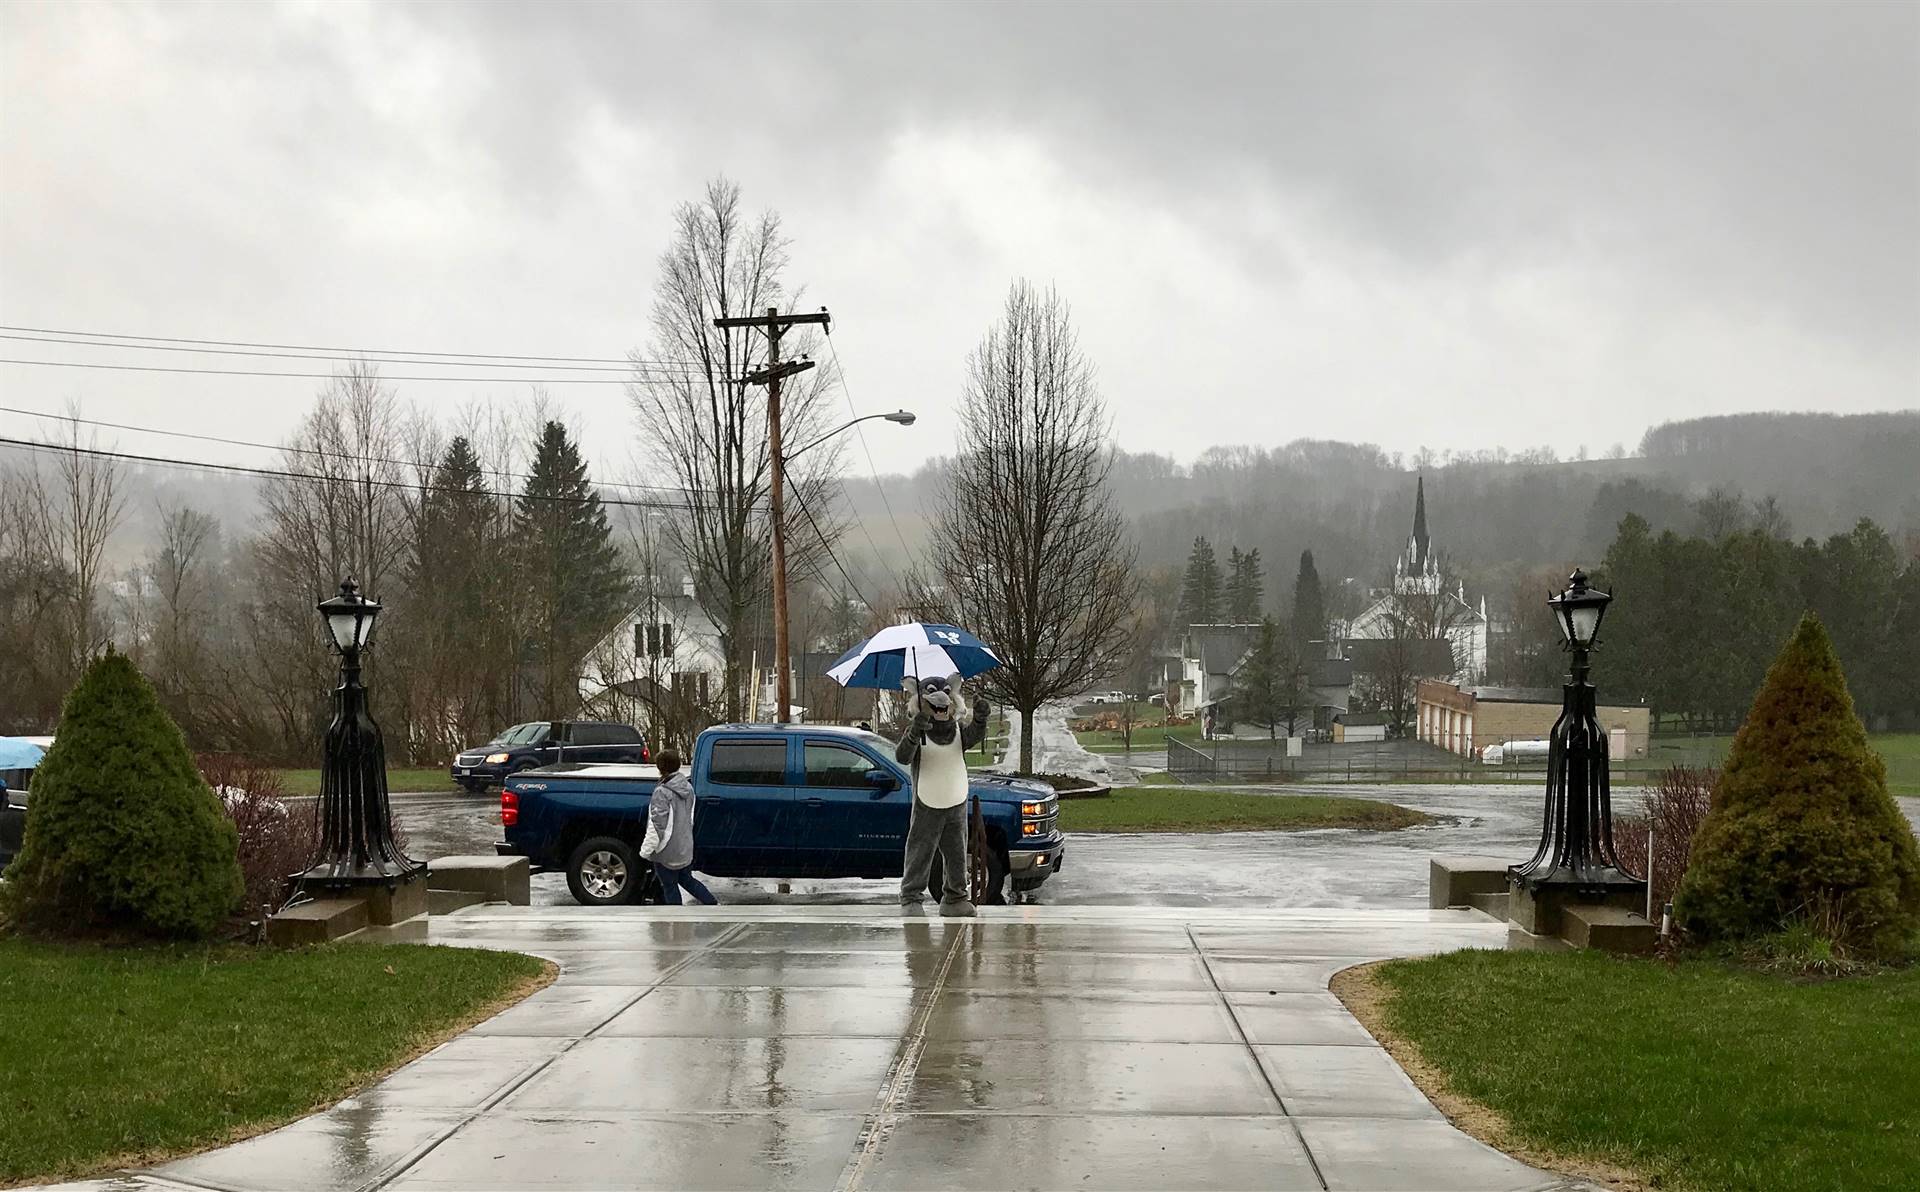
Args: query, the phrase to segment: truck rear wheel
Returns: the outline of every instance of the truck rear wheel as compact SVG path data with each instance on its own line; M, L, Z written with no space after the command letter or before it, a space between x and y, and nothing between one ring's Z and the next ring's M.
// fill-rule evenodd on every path
M566 878L570 892L579 904L591 906L608 906L657 901L657 885L650 866L640 860L634 848L624 840L609 836L595 836L582 841L572 852L566 865Z

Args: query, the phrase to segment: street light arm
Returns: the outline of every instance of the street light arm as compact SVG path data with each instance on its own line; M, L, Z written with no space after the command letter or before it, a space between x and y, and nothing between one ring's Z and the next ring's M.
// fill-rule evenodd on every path
M883 419L905 425L911 425L917 418L910 412L902 410L890 413L868 415L855 418L824 434L797 449L783 454L782 463L790 462L799 455L842 433L860 423L871 420Z

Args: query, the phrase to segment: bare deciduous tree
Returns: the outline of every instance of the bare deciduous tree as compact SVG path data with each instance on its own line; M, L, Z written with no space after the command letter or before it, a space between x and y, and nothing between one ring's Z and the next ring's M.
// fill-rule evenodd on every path
M748 371L767 362L760 333L712 326L716 317L755 314L792 304L783 287L787 241L773 212L753 219L743 210L738 185L720 178L710 183L702 200L678 208L674 240L660 259L660 278L651 316L651 360L637 363L628 391L642 440L640 451L656 477L672 477L687 508L669 527L671 544L695 574L697 597L726 635L726 716L741 717L746 662L754 648L752 627L770 589L770 529L766 501L772 472L765 389L741 382ZM837 457L835 445L827 442L786 471L789 568L799 575L838 533L830 501ZM789 378L783 385L783 426L790 452L823 430L827 366ZM783 356L806 354L810 337L797 331L783 340Z
M119 524L125 504L118 465L112 458L97 454L97 434L82 430L77 404L70 404L57 449L53 451L52 484L40 483L37 473L29 490L32 498L30 514L39 524L38 536L50 546L55 557L65 566L67 587L64 593L74 676L94 653L107 644L99 616L99 590L107 543Z
M1106 492L1108 420L1089 365L1078 346L1067 305L1057 294L1020 281L1011 287L1003 314L969 358L967 387L960 404L960 448L949 474L949 493L933 522L932 539L938 586L924 598L989 643L1006 665L983 676L987 693L1020 713L1022 722L1020 770L1032 771L1034 712L1043 704L1084 690L1114 672L1126 653L1135 590L1134 555L1120 514Z

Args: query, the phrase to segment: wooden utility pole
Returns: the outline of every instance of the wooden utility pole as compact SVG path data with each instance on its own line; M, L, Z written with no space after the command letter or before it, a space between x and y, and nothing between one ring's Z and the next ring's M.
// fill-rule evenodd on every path
M789 634L786 583L784 509L784 464L780 394L780 379L815 367L812 361L781 362L779 344L784 328L798 324L830 325L830 315L823 307L818 313L782 315L777 307L769 307L765 316L722 317L714 320L715 328L758 327L766 332L769 343L768 367L743 377L743 383L768 385L769 442L772 465L769 498L772 538L772 593L776 664L776 723L785 723L790 719L791 689Z

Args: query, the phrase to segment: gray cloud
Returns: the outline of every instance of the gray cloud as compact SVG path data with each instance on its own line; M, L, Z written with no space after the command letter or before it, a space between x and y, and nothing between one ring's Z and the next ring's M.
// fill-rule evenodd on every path
M907 460L941 450L962 361L1016 271L1056 282L1074 303L1127 447L1191 453L1212 442L1319 436L1374 440L1389 447L1631 443L1652 420L1757 407L1864 409L1915 405L1920 369L1920 9L1912 5L554 6L291 8L6 8L0 301L4 321L215 337L605 355L642 343L652 269L674 205L721 171L787 218L798 279L842 318L838 343L861 406L920 405L928 421L887 443ZM0 380L23 403L76 394L118 414L189 402L217 405L255 434L283 431L307 399L307 387L37 376L6 368ZM627 429L613 391L560 394L609 444ZM408 395L446 407L480 392L414 387Z

